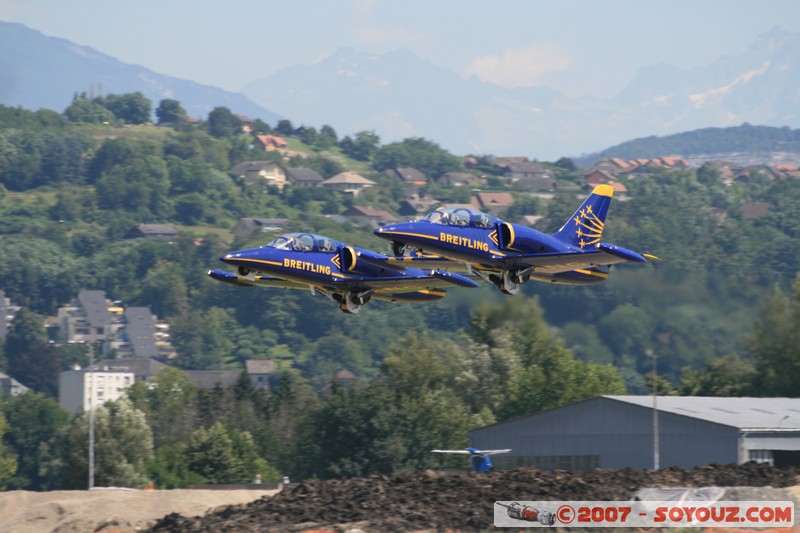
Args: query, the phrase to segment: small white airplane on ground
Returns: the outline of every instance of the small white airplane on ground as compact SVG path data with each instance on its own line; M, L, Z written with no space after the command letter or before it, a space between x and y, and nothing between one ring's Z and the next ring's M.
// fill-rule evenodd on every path
M433 453L467 454L469 457L470 464L473 470L477 472L485 472L493 468L490 456L496 454L509 453L512 449L488 450L481 450L474 448L466 448L468 449L454 450L432 450Z

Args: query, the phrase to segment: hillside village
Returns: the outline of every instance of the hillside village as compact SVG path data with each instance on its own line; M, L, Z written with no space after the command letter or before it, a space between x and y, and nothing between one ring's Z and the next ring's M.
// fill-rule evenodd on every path
M628 198L627 181L653 178L653 173L690 168L682 156L624 159L613 157L601 159L589 167L570 172L580 180L560 178L564 170L523 157L507 156L489 156L485 158L491 167L491 175L478 170L478 157L461 157L465 171L451 171L432 178L414 167L402 167L385 170L382 175L401 184L405 192L396 213L368 205L353 205L330 218L339 223L375 228L399 220L419 217L441 205L451 205L429 194L426 187L434 182L442 187L470 189L468 206L502 217L522 194L546 198L560 190L574 191L578 196L602 183L613 186L619 199ZM148 307L124 307L122 303L108 299L102 290L84 290L58 310L58 315L47 320L50 343L80 343L92 351L94 362L88 367L61 372L59 398L63 407L74 414L87 407L93 401L99 403L119 398L136 380L148 382L177 355L169 340L169 323L153 315ZM278 135L252 133L252 120L237 114L242 123L242 133L251 135L255 146L273 159L241 161L227 171L232 178L243 180L264 191L273 189L281 193L298 188L319 188L356 199L366 190L381 185L353 171L344 171L325 179L315 169L301 166L309 152L288 149L288 142ZM215 370L185 370L187 377L200 388L233 387L244 371L257 389L267 389L277 367L274 361L246 360L243 369ZM800 180L800 167L786 164L743 167L724 161L709 161L704 163L715 170L724 184L745 183L758 173L770 180ZM232 236L248 238L261 234L273 235L291 229L288 218L241 217L232 230ZM174 240L181 233L175 224L136 223L124 238ZM0 327L0 341L4 338L18 307L0 292L0 315L5 318ZM5 393L14 395L29 389L11 376L0 374L0 385ZM768 204L754 203L741 206L749 220L762 215L770 208ZM533 225L543 218L539 215L521 214L513 221ZM92 380L109 383L122 379L122 385L92 391ZM350 370L341 367L335 377L346 382L356 378Z
M574 190L579 194L600 184L612 184L618 196L624 198L629 193L624 181L651 176L654 172L687 169L690 165L683 156L666 156L651 158L622 159L615 157L604 158L584 169L574 169L580 179L562 179L563 171L550 164L533 161L524 156L485 156L493 171L490 175L478 168L478 157L468 156L460 159L466 171L450 171L437 176L427 176L415 167L400 167L385 170L382 174L403 184L405 193L396 214L373 206L355 205L332 217L337 221L376 227L401 219L421 216L441 205L453 205L429 194L426 187L433 184L445 187L470 188L468 206L500 216L513 205L515 195L534 195L545 198L550 193L561 190ZM364 191L380 185L355 171L344 171L325 180L315 169L299 166L289 166L290 162L308 158L307 152L289 150L287 141L277 135L253 134L254 143L265 153L280 154L281 160L250 160L242 162L229 169L229 174L266 189L272 187L282 192L287 187L321 188L346 194L356 198ZM717 171L723 184L745 183L759 172L771 180L800 179L800 166L788 164L743 166L732 162L716 160L699 162ZM272 219L242 218L234 231L237 235L245 234L247 228L269 231L281 228L281 224ZM533 224L541 218L534 215L524 215L514 222ZM243 122L243 133L251 133L251 120L241 115L236 115Z
M690 169L689 163L681 156L626 159L608 156L583 169L533 161L523 156L476 156L460 157L464 170L429 176L414 167L398 167L385 170L381 175L401 185L404 195L394 213L380 206L354 204L339 213L326 215L337 223L374 228L399 220L417 218L442 205L455 205L429 193L429 186L469 190L467 206L503 217L520 197L550 198L556 191L574 191L578 196L601 184L613 185L618 199L628 199L628 182L653 178L654 173ZM121 307L121 303L108 300L102 290L84 290L58 310L58 316L48 319L50 342L86 344L100 360L91 367L133 372L130 379L152 379L159 367L175 357L175 350L169 342L169 324L153 315L147 307ZM305 145L296 143L293 150L281 135L256 132L257 122L243 115L236 115L242 134L250 136L255 150L270 158L240 161L227 171L231 178L245 182L264 192L272 190L282 193L298 188L321 189L356 199L365 191L382 185L352 170L345 170L325 179L315 168L301 166L311 155ZM722 184L744 183L759 175L771 180L800 180L800 167L788 164L741 166L727 161L704 161L703 165L716 171ZM241 217L231 232L236 238L249 238L261 234L273 235L290 229L289 218ZM169 223L136 223L124 237L129 239L175 240L181 232L176 225ZM239 378L240 370L189 371L188 376L200 387L229 386ZM4 296L0 301L0 310L5 318L0 328L0 341L4 337L18 307ZM255 361L244 369L259 388L265 387L269 372L252 370L262 363ZM745 216L752 220L764 214L770 206L762 202L742 205ZM15 394L27 390L23 383L3 374L0 380L6 393ZM515 222L534 225L542 219L541 215L516 212ZM354 375L347 369L340 369L338 377L348 380ZM294 131L301 136L307 128L301 127ZM74 391L63 391L62 396L72 396ZM87 372L83 368L68 372Z
M4 221L0 243L0 338L0 409L10 425L4 441L14 451L30 438L51 444L23 454L8 486L41 490L86 487L86 415L102 404L100 423L117 428L103 434L105 449L121 449L112 439L137 439L138 447L125 447L130 467L118 472L111 463L99 468L102 483L132 486L185 487L198 482L248 481L258 471L265 480L363 475L453 465L426 450L464 445L468 430L600 395L646 394L653 385L664 395L788 394L781 361L756 352L746 333L761 326L756 309L771 287L787 291L800 260L796 250L798 192L798 168L790 165L744 166L718 160L698 162L676 154L642 158L605 157L579 168L567 157L551 163L512 154L454 156L429 140L413 138L385 145L370 131L339 139L332 127L296 127L284 120L273 127L217 108L206 121L189 119L176 102L161 102L153 124L151 105L137 94L105 99L77 97L66 113L0 108L0 151L9 163L0 167L0 214ZM376 302L358 317L348 317L309 291L232 287L205 276L229 250L262 245L284 232L305 231L381 252L371 229L393 221L416 219L443 205L465 205L550 233L572 215L579 199L601 183L615 188L608 240L663 258L633 270L620 266L606 282L589 288L530 282L513 298L486 284L469 290L454 288L440 301L422 305ZM234 458L222 475L195 461L210 442L228 442ZM53 420L53 427L23 424L20 417ZM653 353L659 354L657 380L650 380Z

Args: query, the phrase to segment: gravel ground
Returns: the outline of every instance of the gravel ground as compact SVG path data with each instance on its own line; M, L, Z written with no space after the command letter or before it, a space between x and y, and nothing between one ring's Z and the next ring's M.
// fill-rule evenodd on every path
M749 463L744 465L711 465L692 469L668 468L657 470L597 470L581 473L519 469L478 474L471 472L451 476L429 471L405 474L392 478L381 476L345 480L311 481L288 487L274 497L261 499L246 505L232 506L198 517L187 517L174 513L159 520L147 533L186 533L209 532L253 533L260 532L288 533L322 529L339 533L359 531L365 533L405 533L413 531L444 531L448 529L470 532L486 531L493 527L493 501L514 500L536 501L551 500L629 500L640 487L732 487L725 499L788 499L792 494L785 488L800 485L800 469L775 469L767 465Z

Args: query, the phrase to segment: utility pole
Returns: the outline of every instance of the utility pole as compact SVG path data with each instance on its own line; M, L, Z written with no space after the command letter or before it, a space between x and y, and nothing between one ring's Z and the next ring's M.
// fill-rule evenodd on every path
M89 439L88 462L88 489L91 490L94 488L94 440L95 435L94 428L94 408L93 404L94 386L94 376L91 370L92 367L85 372L85 377L91 379L91 383L89 389Z
M646 354L653 359L653 385L652 389L653 395L653 455L654 469L659 471L659 432L658 417L657 398L658 394L657 387L657 363L658 355L651 350L647 350Z

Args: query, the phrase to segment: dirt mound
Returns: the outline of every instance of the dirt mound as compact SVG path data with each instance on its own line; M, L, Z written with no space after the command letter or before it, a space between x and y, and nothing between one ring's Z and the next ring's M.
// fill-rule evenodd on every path
M47 492L13 491L0 492L0 531L4 533L71 533L102 532L131 533L141 531L169 513L177 512L189 516L197 515L222 506L248 503L267 495L275 494L278 490L192 490L186 489L158 490L98 489L90 491L53 491Z
M230 506L201 517L187 518L174 513L159 520L147 533L232 532L294 532L320 528L341 531L346 529L389 533L419 530L444 530L448 528L476 532L493 526L493 501L502 500L626 500L642 487L752 486L788 487L800 483L800 469L777 469L771 466L749 463L744 465L706 466L692 469L666 468L658 471L618 470L598 470L582 473L520 469L479 474L470 472L451 476L428 471L392 477L376 476L365 478L307 482L287 487L274 497L261 499L246 505Z

